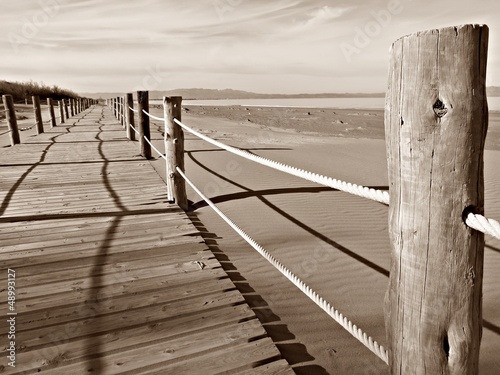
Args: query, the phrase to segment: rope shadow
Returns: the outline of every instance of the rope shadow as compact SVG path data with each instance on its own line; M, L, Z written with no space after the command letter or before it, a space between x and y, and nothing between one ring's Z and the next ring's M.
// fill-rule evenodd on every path
M287 213L277 206L272 203L261 194L250 189L223 176L209 168L196 159L190 152L186 152L193 162L213 175L241 189L245 190L247 195L256 197L263 203L274 211L278 213L293 223L322 241L363 264L371 268L381 274L388 277L390 271L374 263L326 236ZM328 188L324 188L324 191L335 191L334 189ZM223 196L214 199L224 199Z

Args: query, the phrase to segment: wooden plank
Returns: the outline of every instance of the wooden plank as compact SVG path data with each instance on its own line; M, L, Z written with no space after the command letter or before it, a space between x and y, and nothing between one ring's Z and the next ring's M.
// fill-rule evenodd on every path
M130 312L145 307L163 304L170 304L178 301L191 300L197 297L209 295L216 299L232 292L235 287L228 279L205 280L201 279L202 285L190 285L188 290L185 286L177 286L170 288L167 283L168 288L139 291L141 298L132 298L126 289L115 288L113 298L107 298L105 289L99 289L82 292L85 299L83 305L64 305L49 309L23 312L17 315L16 321L18 326L18 332L33 329L42 325L58 325L74 321L107 315L111 313ZM7 334L7 327L0 327L0 333ZM59 299L59 295L52 295L55 300Z
M242 371L237 373L239 375L295 375L295 373L290 367L286 360L278 360L280 361L275 361L271 363L262 365L252 369Z
M280 359L280 353L269 338L265 338L253 342L230 346L231 347L223 347L216 351L200 354L196 354L196 357L190 357L181 362L170 365L166 363L155 368L141 370L137 369L134 374L151 374L155 371L162 373L181 375L191 375L202 369L203 373L216 373L233 374L246 369L252 368L264 363Z
M69 341L62 335L54 335L54 339L59 341L58 348L54 349L48 346L26 347L25 351L19 354L17 360L19 364L17 371L26 371L40 368L47 370L58 366L60 361L67 365L83 360L89 356L101 356L133 348L142 348L150 343L167 342L173 338L194 333L213 334L213 329L225 327L243 320L257 319L251 309L246 305L226 306L216 310L198 312L193 315L179 317L130 328L126 328L107 332L91 338L100 345L89 345L85 338ZM40 367L39 363L46 364Z
M52 310L62 307L78 305L83 306L93 295L98 294L99 300L105 300L126 294L143 293L149 291L160 290L164 288L178 287L181 282L188 292L193 288L189 284L197 283L210 282L214 281L211 285L221 287L221 292L236 288L227 282L227 275L221 268L205 270L201 275L194 274L195 270L185 273L181 272L144 279L122 282L118 284L113 284L97 291L93 290L76 288L71 292L64 292L53 295L56 293L45 293L35 298L30 295L16 301L16 305L19 311L23 313L24 318L28 319L28 314L42 314L41 310ZM6 314L7 310L7 305L3 304L0 308L1 313ZM225 282L214 282L222 279L226 279Z
M176 301L166 304L156 304L99 316L99 321L95 320L97 314L87 307L88 314L86 318L75 320L69 320L59 325L44 325L28 330L19 332L19 345L23 347L30 347L42 345L52 345L55 331L64 333L64 340L71 340L76 338L95 335L104 332L108 332L133 327L152 324L172 318L177 318L220 309L221 307L234 306L244 303L244 299L238 291L230 291L225 293L215 292L211 294ZM97 324L89 324L93 322Z

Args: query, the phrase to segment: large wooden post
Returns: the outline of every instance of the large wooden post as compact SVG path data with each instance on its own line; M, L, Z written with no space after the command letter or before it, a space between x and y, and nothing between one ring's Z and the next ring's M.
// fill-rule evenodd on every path
M59 99L58 103L60 119L60 124L61 124L65 123L64 116L64 111L63 107L64 99L60 100Z
M151 159L151 148L149 144L145 141L144 136L150 140L150 122L149 117L143 111L143 110L149 113L149 98L148 91L137 91L138 107L138 125L139 129L138 130L140 135L139 138L141 154L145 159Z
M134 111L132 110L134 105L133 100L133 94L131 93L127 93L126 98L126 104L127 122L126 120L127 128L127 138L132 141L135 141L135 137L136 133L135 132L132 128L131 126L135 126L135 124Z
M44 129L41 111L39 96L32 96L34 114L35 118L35 122L37 131L37 135L38 134L44 133Z
M75 114L74 109L74 99L70 98L69 101L70 107L70 111L72 118Z
M167 161L166 166L168 199L175 202L180 207L186 211L188 207L187 194L186 195L185 181L176 170L177 167L184 172L184 134L180 126L174 122L174 119L181 121L181 109L182 97L177 96L175 97L164 97L163 101L165 124L165 134L164 136L165 150Z
M488 112L485 89L488 31L486 26L467 25L417 33L397 40L392 47L385 120L390 196L389 221L389 233L392 246L392 254L389 286L386 296L386 325L389 348L389 363L392 374L477 374L482 324L482 288L484 243L483 234L467 227L462 219L465 211L471 209L478 213L483 213L483 151L488 120Z
M55 127L56 125L56 119L54 110L54 106L52 98L47 98L47 102L49 113L51 123L51 127Z
M9 133L12 147L17 144L20 144L20 138L15 110L13 99L12 95L3 95L2 98L5 110L6 110L6 119L8 123Z

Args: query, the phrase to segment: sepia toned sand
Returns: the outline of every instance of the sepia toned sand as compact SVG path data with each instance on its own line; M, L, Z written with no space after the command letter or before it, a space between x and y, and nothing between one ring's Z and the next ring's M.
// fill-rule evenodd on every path
M256 164L218 149L186 133L186 173L200 189L217 203L218 207L260 244L340 311L380 343L386 345L383 312L384 295L387 285L390 258L386 206L317 185ZM277 161L353 183L387 189L387 175L382 111L287 108L223 107L191 107L183 113L183 122L215 139ZM387 374L387 366L345 331L264 260L189 189L188 196L194 204L194 213L220 250L220 258L226 261L231 276L261 319L269 333L297 374ZM500 242L487 237L484 279L484 328L481 353L481 374L500 374L500 272ZM500 115L492 112L485 156L486 202L486 215L500 220ZM162 148L161 134L157 133L157 146ZM163 175L162 162L156 161L159 173ZM153 128L161 130L160 123Z
M314 184L256 164L218 149L186 133L186 172L189 178L247 233L329 302L381 344L386 345L383 309L390 260L386 206ZM284 163L346 181L387 190L387 178L383 121L383 111L371 110L233 107L190 107L183 114L183 122L217 140ZM206 239L232 279L261 320L283 355L299 375L334 374L387 374L387 366L315 305L258 254L204 204L192 189L188 189L188 198L193 203L192 219L205 234ZM488 238L485 253L483 316L484 325L479 374L500 374L500 241ZM500 220L500 113L491 113L485 156L485 176L486 216ZM162 123L152 122L151 128L155 146L163 151ZM161 176L165 177L165 168L162 158L151 161ZM2 136L0 148L8 144L8 138ZM162 117L162 110L154 109L153 113Z

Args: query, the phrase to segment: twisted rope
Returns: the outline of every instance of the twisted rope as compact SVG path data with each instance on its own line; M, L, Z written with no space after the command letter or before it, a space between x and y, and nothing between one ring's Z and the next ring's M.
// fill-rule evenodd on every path
M133 109L135 108L133 108L129 106L128 108L134 112L134 113L138 113L140 111Z
M158 150L157 149L150 141L147 137L143 136L143 137L148 144L149 142L149 144L158 154L160 156L166 161L168 159Z
M143 136L143 137L148 144L156 151L156 153L166 161L167 159L150 141L147 137ZM130 124L129 125L136 134L140 137L140 133Z
M250 153L234 147L226 145L202 134L190 128L176 119L173 120L184 129L202 139L218 147L226 150L237 155L247 159L283 172L338 190L389 205L389 193L387 192L335 179L307 171L281 163L256 155Z
M148 113L148 112L143 109L143 113L144 113L151 118L161 121L165 121L165 119L163 118L157 117Z
M251 246L279 271L300 290L306 295L331 317L359 341L386 363L388 363L388 354L385 348L379 344L354 324L315 292L305 283L269 253L229 218L189 180L182 170L177 167L176 170L184 179L211 208L232 228Z
M139 131L135 129L135 127L130 124L129 125L135 133L139 136L140 136L140 135Z
M495 220L486 218L482 215L471 213L470 212L467 216L465 221L466 225L470 227L483 233L488 234L493 237L500 239L500 223Z
M26 131L31 130L34 126L35 128L36 124L33 124L33 125L29 127L19 128L19 131Z

